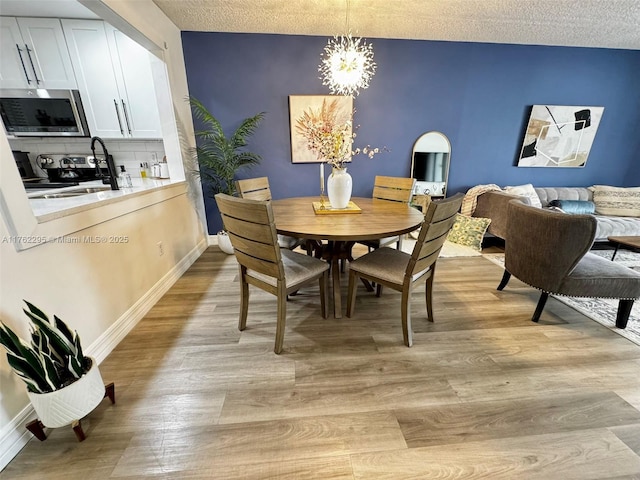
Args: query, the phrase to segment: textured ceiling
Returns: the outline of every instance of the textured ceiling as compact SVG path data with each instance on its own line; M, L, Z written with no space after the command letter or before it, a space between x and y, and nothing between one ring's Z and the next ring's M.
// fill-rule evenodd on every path
M370 38L389 38L550 45L615 48L640 50L640 0L153 0L181 30L228 32L294 34L329 36L346 33L347 28L359 36Z

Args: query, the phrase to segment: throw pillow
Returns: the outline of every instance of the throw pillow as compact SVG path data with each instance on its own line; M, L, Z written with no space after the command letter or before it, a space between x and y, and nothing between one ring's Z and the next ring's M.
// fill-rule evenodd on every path
M529 199L531 205L538 208L542 208L541 202L532 184L524 184L526 185L512 186L508 186L504 188L504 191L511 194L525 197Z
M481 251L481 244L485 233L491 221L489 218L471 217L459 214L456 214L456 219L447 239L451 242L470 247L477 251Z
M623 216L627 216L640 217L640 187L628 188L600 185L596 185L590 188L593 192L593 200L595 204L595 212L600 215Z
M566 200L558 199L549 202L549 206L553 207L557 207L565 213L572 214L595 214L595 205L592 201Z
M452 242L447 240L445 241L438 256L444 258L457 257L481 256L482 253L472 248Z

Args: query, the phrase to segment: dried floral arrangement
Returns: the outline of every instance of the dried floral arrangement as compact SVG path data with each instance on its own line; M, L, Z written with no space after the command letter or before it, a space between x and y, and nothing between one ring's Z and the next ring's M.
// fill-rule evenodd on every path
M327 101L323 100L321 108L317 110L310 108L304 111L302 115L296 119L296 131L306 139L308 148L317 155L317 159L325 161L334 168L344 168L346 163L350 161L352 156L362 154L372 158L382 151L387 151L386 147L381 148L369 146L353 148L353 144L358 126L353 127L352 117L345 121L338 121L338 105L337 100Z

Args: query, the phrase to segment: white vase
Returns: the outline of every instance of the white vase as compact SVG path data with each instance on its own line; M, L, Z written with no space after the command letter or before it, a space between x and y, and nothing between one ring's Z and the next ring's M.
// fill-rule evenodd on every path
M347 167L343 168L333 168L327 182L327 194L332 208L339 209L346 208L350 200L352 192L352 177L347 172Z
M92 365L89 371L73 383L61 389L47 393L39 393L27 392L31 402L40 420L45 427L56 428L71 424L76 420L80 420L91 412L101 402L105 395L105 387L96 360L91 358Z
M217 235L218 245L221 251L227 254L233 254L234 250L230 239L227 233L223 231L219 231Z

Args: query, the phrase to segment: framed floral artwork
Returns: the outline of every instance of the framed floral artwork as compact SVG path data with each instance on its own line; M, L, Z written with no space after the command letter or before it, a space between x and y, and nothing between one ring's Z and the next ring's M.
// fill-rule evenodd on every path
M292 163L318 163L323 162L336 163L350 160L353 140L352 124L353 106L353 98L349 96L327 95L289 95L291 146L291 155Z
M569 106L533 105L531 112L518 162L518 167L584 167L592 145L605 107L585 106Z

